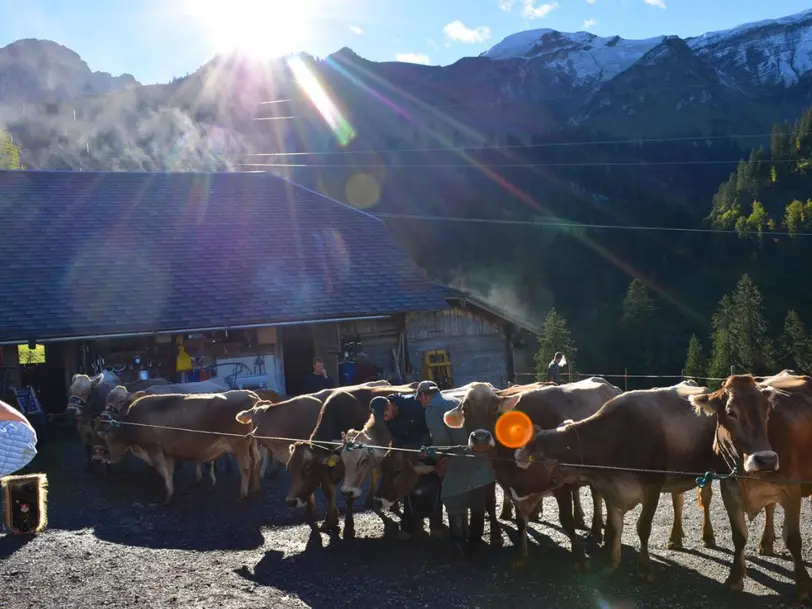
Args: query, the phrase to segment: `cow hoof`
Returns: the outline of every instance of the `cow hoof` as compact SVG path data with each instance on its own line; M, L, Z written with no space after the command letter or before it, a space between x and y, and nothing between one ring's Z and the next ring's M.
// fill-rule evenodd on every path
M503 510L499 515L499 519L504 520L511 520L513 516L511 511L507 510Z
M654 580L654 573L649 569L647 570L642 570L638 571L638 578L645 583L652 583Z
M494 548L499 548L503 547L503 541L501 533L492 533L490 539L490 546Z
M526 565L526 558L519 558L512 561L511 560L510 567L511 569L516 570L523 569Z
M590 570L588 561L585 559L579 560L574 563L574 567L577 573L586 574Z
M616 571L618 567L614 565L610 565L605 567L604 567L601 572L604 576L609 576L613 575Z
M343 535L343 539L346 541L355 539L355 532L354 528L348 527L345 526L344 534Z
M603 535L601 531L596 532L592 531L594 532L590 532L586 539L587 543L595 545L600 545L603 541Z
M733 580L730 578L728 578L725 583L725 588L730 592L742 592L744 587L743 583L743 579Z
M717 547L715 540L715 538L711 536L712 537L704 537L703 539L703 543L705 548L714 549L718 548Z
M667 548L670 550L674 550L676 551L683 550L683 543L681 539L672 539L668 541Z
M762 556L773 556L775 555L774 551L774 547L773 543L769 543L761 542L758 549L758 554Z
M576 530L588 530L588 528L583 520L576 520L574 526Z

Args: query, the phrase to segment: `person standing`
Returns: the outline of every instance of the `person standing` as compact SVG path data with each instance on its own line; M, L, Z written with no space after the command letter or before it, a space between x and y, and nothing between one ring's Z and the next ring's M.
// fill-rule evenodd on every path
M495 482L494 472L489 462L485 458L466 456L443 456L438 460L437 471L443 479L441 497L449 517L449 527L454 560L465 558L466 545L470 547L482 542L486 507L487 487ZM446 412L458 406L460 400L443 395L434 381L421 381L417 388L417 399L424 408L427 426L434 446L467 446L468 438L464 429L452 429L446 425L443 418ZM470 527L468 525L468 512L469 508L471 512Z
M548 366L548 380L557 383L555 384L560 384L560 366L562 365L563 355L561 352L556 352L553 359Z
M324 360L320 357L316 357L313 361L313 372L305 379L305 392L309 394L316 393L327 388L335 388L334 380L328 375L324 365Z

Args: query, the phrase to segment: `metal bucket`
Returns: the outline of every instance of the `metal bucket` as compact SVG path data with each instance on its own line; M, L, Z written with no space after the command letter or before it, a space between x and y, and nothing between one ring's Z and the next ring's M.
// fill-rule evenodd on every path
M139 370L138 374L139 380L148 380L149 378L149 371L147 370Z

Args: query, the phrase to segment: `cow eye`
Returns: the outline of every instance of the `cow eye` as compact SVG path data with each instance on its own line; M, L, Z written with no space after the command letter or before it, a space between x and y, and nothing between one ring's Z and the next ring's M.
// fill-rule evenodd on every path
M728 417L732 419L736 419L738 418L738 414L733 410L726 410L728 411L726 413Z

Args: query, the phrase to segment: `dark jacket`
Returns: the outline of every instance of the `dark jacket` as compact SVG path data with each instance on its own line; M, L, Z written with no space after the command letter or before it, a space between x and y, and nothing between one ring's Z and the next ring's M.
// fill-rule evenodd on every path
M548 366L548 380L552 381L559 384L559 372L560 368L559 364L555 363L556 362L551 362Z
M305 379L305 392L309 394L317 392L327 388L334 388L335 386L332 378L328 376L319 375L312 373Z
M418 449L427 443L429 438L429 431L426 425L423 406L417 401L415 394L393 394L387 397L398 409L398 415L386 423L393 438L393 446Z

